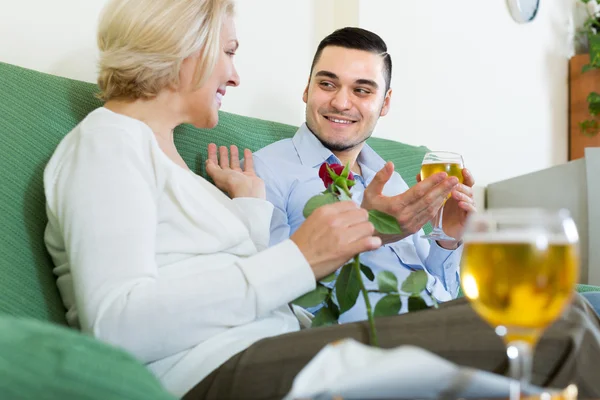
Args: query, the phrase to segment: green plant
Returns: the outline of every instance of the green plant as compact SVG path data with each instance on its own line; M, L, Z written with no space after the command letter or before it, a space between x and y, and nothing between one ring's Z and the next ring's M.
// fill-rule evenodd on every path
M372 345L378 346L378 340L374 321L374 317L397 315L402 306L401 296L408 296L408 312L429 308L421 296L426 287L427 281L427 274L423 271L416 271L411 273L402 284L399 291L397 278L392 272L383 271L375 275L368 266L361 264L357 253L352 261L342 267L339 274L333 273L317 283L317 288L292 302L304 308L309 308L324 304L322 308L316 313L312 323L312 327L324 326L337 323L340 315L349 310L354 306L361 292L365 302L370 330L370 340ZM338 164L330 164L324 163L320 169L319 174L326 188L324 192L312 197L306 204L303 213L306 218L319 207L328 204L340 201L351 200L350 188L354 185L354 178L348 164L344 167ZM401 230L397 220L391 216L375 210L369 210L369 219L377 231L383 234L400 234ZM371 291L386 294L377 303L373 311L368 295ZM378 290L366 290L363 279L362 274L371 281L377 280ZM434 296L430 296L433 305L437 308L437 302ZM335 301L333 288L329 287L335 280Z
M587 37L590 59L589 64L584 65L582 69L582 74L591 70L600 69L600 7L596 0L579 0L586 5L588 16L583 26L579 31L579 35ZM594 136L600 132L600 93L592 92L587 96L588 110L591 117L583 121L579 122L579 126L583 135L588 136Z

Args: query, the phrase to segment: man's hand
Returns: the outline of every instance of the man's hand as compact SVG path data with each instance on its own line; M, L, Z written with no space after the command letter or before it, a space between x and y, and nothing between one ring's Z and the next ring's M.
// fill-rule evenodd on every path
M219 147L219 156L217 160L217 146L211 142L208 147L208 159L206 162L206 169L207 173L213 180L216 186L227 193L231 198L242 197L250 197L262 199L266 198L265 183L255 173L253 166L252 153L247 148L244 152L245 165L243 171L240 164L238 148L232 145L230 148L231 156L231 161L229 158L229 152L226 146Z
M459 183L458 177L450 177L444 172L434 174L401 194L389 197L382 194L383 188L394 172L394 166L392 162L388 162L375 176L373 180L365 190L361 206L367 210L374 209L394 216L402 229L402 235L380 235L385 243L399 240L419 231L426 223L433 219L444 202Z
M442 224L443 230L447 235L458 240L455 241L438 241L439 246L449 249L455 249L464 233L466 221L470 213L476 212L476 206L473 197L473 192L472 188L475 184L475 180L468 169L463 168L462 172L463 176L463 184L458 183L452 191L450 199L445 203ZM417 181L420 181L420 175L417 175Z

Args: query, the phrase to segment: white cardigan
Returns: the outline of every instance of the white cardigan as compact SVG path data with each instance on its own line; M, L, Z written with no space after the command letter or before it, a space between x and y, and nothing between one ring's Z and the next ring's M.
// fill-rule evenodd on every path
M287 303L316 287L313 272L296 245L290 239L267 250L272 206L264 200L246 198L230 199L204 179L178 166L162 152L151 129L140 121L100 108L91 113L63 139L45 169L44 180L48 219L45 241L56 266L57 283L66 308L68 322L102 340L124 348L146 364L172 393L181 396L229 358L262 338L298 330L300 325Z

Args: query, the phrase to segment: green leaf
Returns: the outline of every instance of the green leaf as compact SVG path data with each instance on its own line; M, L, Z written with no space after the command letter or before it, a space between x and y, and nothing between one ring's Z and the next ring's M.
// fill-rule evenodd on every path
M600 103L590 103L588 106L588 110L591 115L593 116L597 116L600 112Z
M424 270L419 270L411 273L402 284L401 289L403 292L410 293L418 295L424 290L426 289L427 282L428 280L427 275Z
M345 179L347 179L349 176L350 169L349 162L347 162L340 176L344 178Z
M590 57L590 64L595 67L600 67L600 34L588 34L589 51Z
M388 214L375 210L369 210L369 220L374 226L376 231L382 234L398 234L403 233L396 219Z
M330 293L331 289L325 287L321 285L317 285L316 289L310 292L309 292L293 301L293 303L301 307L306 308L314 307L324 302Z
M334 303L332 297L329 297L327 301L327 306L330 311L337 322L338 318L339 320L340 312L339 307Z
M429 308L425 302L420 296L416 297L415 296L411 296L408 300L408 308L409 312L417 311L422 310Z
M594 69L596 69L597 68L590 64L587 64L583 66L581 72L582 74Z
M586 120L579 123L580 129L581 129L581 133L585 136L592 137L599 133L600 129L600 124L595 120Z
M398 284L397 277L392 272L388 271L382 271L377 274L377 280L379 291L384 293L397 292L398 290Z
M360 268L363 273L367 278L370 281L374 281L375 277L374 273L372 272L371 268L363 264L360 264Z
M599 103L600 101L600 94L599 94L596 92L591 92L587 97L587 101L591 103Z
M595 116L599 114L600 112L600 94L599 94L595 92L591 92L587 97L587 102L589 103L588 108L591 115Z
M333 193L327 192L328 193L316 195L309 199L304 208L303 214L306 219L311 214L318 208L325 205L334 203L339 201Z
M375 306L374 317L390 316L397 315L401 308L402 303L399 294L390 294L380 299Z
M336 275L335 272L331 274L320 280L321 283L328 283L334 281L336 279Z
M323 306L317 313L312 321L311 326L312 328L332 325L337 323L337 319L329 308Z
M360 285L357 277L353 270L353 265L352 263L344 265L341 270L336 283L336 295L340 309L340 313L344 313L354 306L358 297L360 290Z

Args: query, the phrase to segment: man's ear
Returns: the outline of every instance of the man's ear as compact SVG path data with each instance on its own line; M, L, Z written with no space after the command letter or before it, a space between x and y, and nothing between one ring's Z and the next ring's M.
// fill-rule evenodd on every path
M310 78L309 78L302 97L304 103L306 104L308 99L308 93L310 82Z
M385 116L389 112L391 100L392 93L392 89L390 88L387 92L385 96L384 100L380 114L380 116Z

